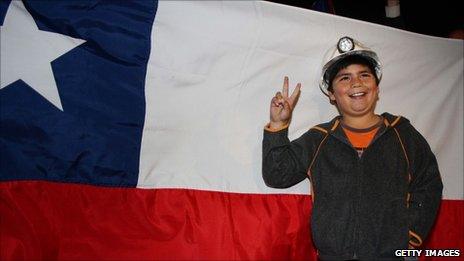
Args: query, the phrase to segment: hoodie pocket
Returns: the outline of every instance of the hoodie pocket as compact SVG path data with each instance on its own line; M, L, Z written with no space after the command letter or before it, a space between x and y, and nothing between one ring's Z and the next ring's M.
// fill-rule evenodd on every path
M332 256L340 256L349 254L354 251L354 230L355 222L354 224L352 209L348 206L324 206L324 208L319 208L317 203L313 207L311 219L311 226L313 242L318 251L322 254Z

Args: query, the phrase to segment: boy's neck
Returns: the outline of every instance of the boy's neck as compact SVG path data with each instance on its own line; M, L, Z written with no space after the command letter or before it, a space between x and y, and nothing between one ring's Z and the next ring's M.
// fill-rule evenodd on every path
M371 114L360 116L354 116L356 117L351 116L343 115L341 120L342 120L344 124L352 128L359 129L365 129L370 127L378 123L381 117L373 113Z

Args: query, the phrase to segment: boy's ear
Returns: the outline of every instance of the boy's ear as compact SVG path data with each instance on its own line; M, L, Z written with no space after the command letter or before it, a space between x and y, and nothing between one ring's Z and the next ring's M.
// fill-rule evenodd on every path
M336 100L335 97L331 91L328 91L329 98L330 102L332 105L336 104Z

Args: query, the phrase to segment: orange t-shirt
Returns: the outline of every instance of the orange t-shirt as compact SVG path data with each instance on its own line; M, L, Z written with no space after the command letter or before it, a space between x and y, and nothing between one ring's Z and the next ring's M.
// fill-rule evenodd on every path
M341 125L348 139L352 145L357 151L360 158L363 152L368 146L374 137L380 127L378 123L372 127L365 129L356 129L346 126Z

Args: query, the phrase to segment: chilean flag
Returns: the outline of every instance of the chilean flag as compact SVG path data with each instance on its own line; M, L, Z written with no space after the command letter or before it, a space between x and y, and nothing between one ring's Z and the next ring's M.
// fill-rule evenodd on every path
M443 201L435 226L423 248L464 250L463 147L463 41L432 37L312 11L262 1L174 1L136 0L40 1L0 1L1 79L0 108L0 260L79 260L180 260L316 260L316 251L311 242L309 218L311 213L310 185L307 181L285 190L267 188L261 177L261 144L263 128L268 121L270 99L280 88L284 76L288 75L293 86L298 82L302 83L302 94L295 110L289 136L294 139L316 124L329 120L338 113L317 88L324 52L342 36L351 36L377 51L385 67L377 113L386 111L407 117L428 140L437 157L445 188Z

